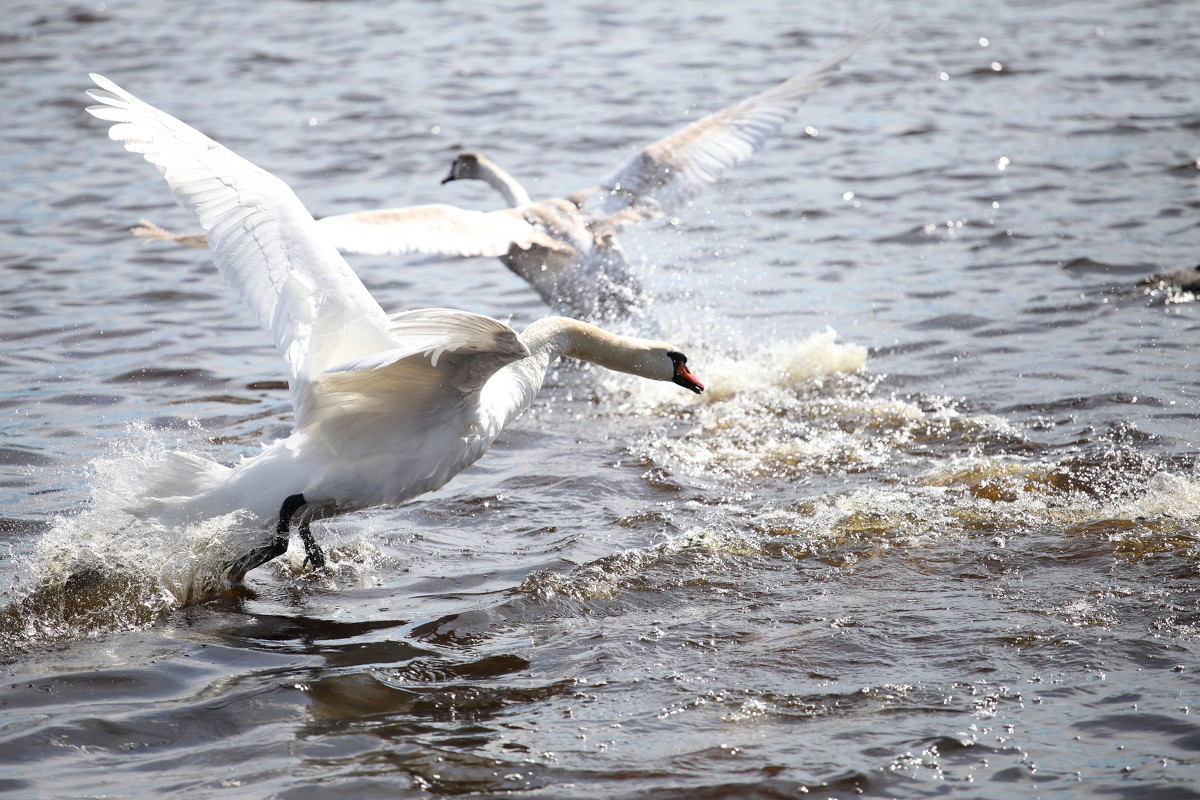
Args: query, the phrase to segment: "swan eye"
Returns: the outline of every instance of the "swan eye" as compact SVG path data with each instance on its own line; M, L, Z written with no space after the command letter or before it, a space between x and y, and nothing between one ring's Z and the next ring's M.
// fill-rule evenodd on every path
M676 368L681 364L687 364L687 359L686 355L678 351L671 351L666 353L673 363Z

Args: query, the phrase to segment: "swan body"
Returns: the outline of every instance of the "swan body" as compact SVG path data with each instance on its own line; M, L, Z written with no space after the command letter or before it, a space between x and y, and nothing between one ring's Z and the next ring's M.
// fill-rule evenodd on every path
M169 453L148 480L139 513L187 522L239 511L263 521L278 520L277 537L229 566L234 578L285 550L292 514L301 514L300 532L315 564L324 563L306 529L309 519L368 506L396 504L439 487L483 455L502 430L532 402L552 361L559 356L578 358L646 378L672 381L694 392L703 391L679 349L667 343L617 336L580 321L554 316L534 322L521 334L490 317L452 309L421 309L390 315L383 311L286 184L178 120L145 103L102 76L93 75L91 114L113 124L108 134L158 167L180 204L197 214L218 269L267 330L291 369L290 387L296 422L292 434L231 467L183 453Z
M848 41L841 48L809 70L691 124L639 151L600 183L561 198L533 201L518 181L482 153L461 153L443 183L461 179L483 180L497 189L511 207L485 213L439 204L363 211L321 218L318 223L327 240L343 252L383 255L419 252L455 256L496 256L526 281L556 310L597 319L626 317L643 310L644 292L615 236L628 225L662 217L683 208L704 187L718 180L725 170L745 160L776 135L805 99L821 88L882 22L876 22ZM204 247L198 235L176 235L145 221L134 233L148 238Z

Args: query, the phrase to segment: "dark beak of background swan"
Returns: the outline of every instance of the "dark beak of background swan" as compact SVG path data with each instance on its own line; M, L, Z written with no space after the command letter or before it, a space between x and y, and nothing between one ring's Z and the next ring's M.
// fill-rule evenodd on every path
M686 366L686 358L680 354L672 354L672 358L675 364L675 368L673 382L698 394L702 393L705 388Z

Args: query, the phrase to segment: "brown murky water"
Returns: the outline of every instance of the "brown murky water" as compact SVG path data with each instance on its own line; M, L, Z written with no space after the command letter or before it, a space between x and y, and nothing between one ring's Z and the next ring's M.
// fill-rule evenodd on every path
M5 187L0 209L0 580L3 586L0 791L5 797L400 797L459 794L559 797L1199 797L1200 480L1196 470L1198 309L1190 296L1139 280L1197 263L1200 19L1191 3L837 5L760 0L739 4L618 3L260 2L74 4L18 1L6 9L0 64L8 111L0 142ZM142 216L190 230L153 169L119 148L83 110L87 71L101 72L286 179L316 214L421 202L497 207L486 186L437 184L457 149L485 149L544 197L593 183L638 146L819 60L867 16L883 11L892 20L769 146L674 219L622 237L653 292L657 327L689 347L705 396L565 367L489 456L441 491L404 507L352 514L317 526L335 567L313 576L286 558L211 601L182 608L175 590L205 558L206 531L133 533L114 522L141 470L164 447L232 460L289 428L283 364L200 252L139 245L124 230ZM448 304L525 323L546 312L529 289L494 260L354 258L352 263L387 310Z

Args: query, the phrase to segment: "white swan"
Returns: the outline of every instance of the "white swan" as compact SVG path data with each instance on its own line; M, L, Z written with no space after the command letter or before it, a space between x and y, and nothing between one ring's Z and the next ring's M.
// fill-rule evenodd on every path
M651 379L671 381L699 394L703 389L678 348L665 343L614 336L588 324L555 316L532 323L521 335L492 318L450 309L424 309L387 316L337 251L320 235L311 216L286 184L178 120L146 104L100 75L91 75L98 88L87 93L101 104L87 107L92 116L114 123L108 134L158 167L180 204L198 214L220 272L255 314L291 367L291 396L295 412L294 433L230 468L184 453L169 454L146 485L145 512L161 518L196 520L243 509L278 526L265 543L227 565L235 578L286 551L291 518L299 511L299 531L311 561L318 567L325 562L307 527L312 518L372 505L395 504L440 486L482 456L500 432L533 401L552 359L564 355Z
M500 191L511 207L484 213L441 204L372 210L326 217L317 221L327 239L343 252L383 255L415 252L459 256L497 255L510 269L528 282L553 309L593 318L621 318L637 311L646 298L615 236L627 225L674 213L730 167L748 158L778 132L805 99L817 91L881 24L882 20L873 23L812 69L691 124L643 149L600 183L565 197L534 202L518 181L481 153L463 153L456 159L444 183L457 179L482 179ZM174 234L144 220L134 235L204 247L202 235Z

